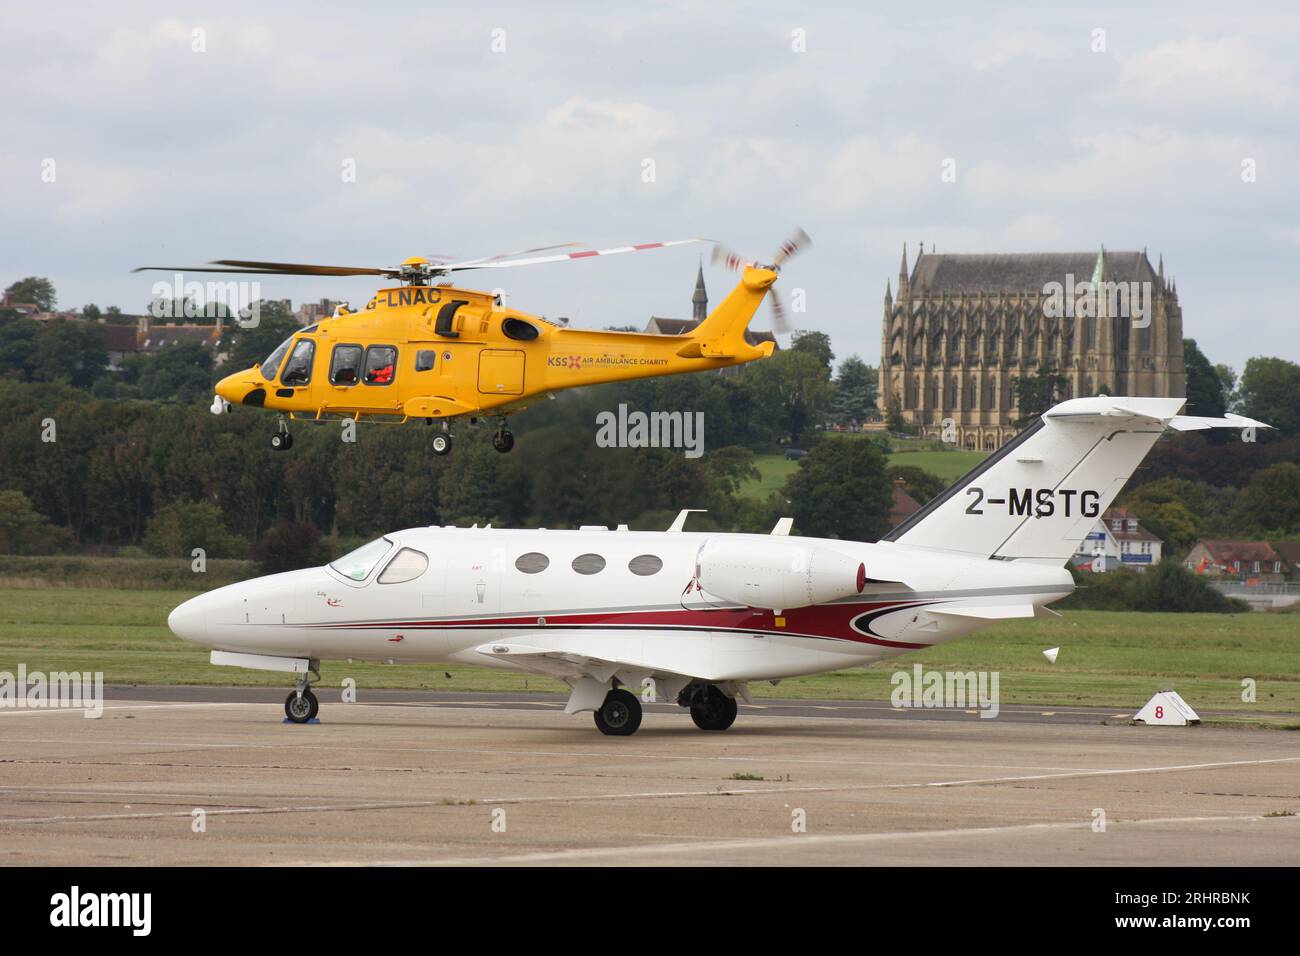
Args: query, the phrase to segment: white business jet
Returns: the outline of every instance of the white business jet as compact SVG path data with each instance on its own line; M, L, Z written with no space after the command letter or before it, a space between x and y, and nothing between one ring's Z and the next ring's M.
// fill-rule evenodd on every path
M267 576L218 589L187 601L172 612L168 624L180 638L211 648L212 663L298 674L284 707L289 720L306 723L317 715L318 702L310 687L322 660L475 664L553 676L571 687L566 713L592 712L601 733L630 736L642 722L642 699L676 701L702 730L725 731L737 717L737 697L748 701L748 684L853 667L945 642L996 621L1053 615L1045 606L1074 590L1064 565L1165 429L1268 427L1243 417L1205 418L1179 416L1182 399L1101 396L1060 403L877 543L789 536L791 522L784 518L769 535L685 532L686 511L664 532L427 527L388 534L322 567Z

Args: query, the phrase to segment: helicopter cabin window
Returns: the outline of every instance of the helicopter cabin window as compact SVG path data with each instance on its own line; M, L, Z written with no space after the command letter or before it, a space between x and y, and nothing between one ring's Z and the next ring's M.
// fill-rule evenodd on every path
M335 345L331 361L330 384L348 386L357 384L359 380L363 354L363 349L360 345L346 344Z
M379 584L394 584L408 582L422 575L427 570L429 562L427 555L414 549L408 548L402 548L389 562L377 579Z
M536 339L539 334L538 329L529 323L516 318L511 317L503 320L502 325L502 331L508 338L520 341L531 341Z
M280 344L260 365L261 376L269 382L274 380L294 339L290 337Z
M436 364L437 350L418 350L416 360L415 371L420 372L433 370Z
M305 385L309 383L311 378L312 364L314 357L314 341L307 339L299 339L295 345L281 377L281 384L288 386Z
M397 350L394 346L378 345L368 347L365 366L364 383L370 385L390 385L394 378L397 356Z

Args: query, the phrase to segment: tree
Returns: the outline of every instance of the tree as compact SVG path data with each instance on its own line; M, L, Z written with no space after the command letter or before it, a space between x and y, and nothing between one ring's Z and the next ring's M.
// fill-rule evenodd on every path
M1013 377L1013 388L1016 398L1016 407L1021 415L1014 423L1016 428L1022 428L1061 400L1068 384L1066 377L1058 372L1053 363L1047 362L1040 367L1032 377Z
M887 414L887 422L886 426L889 433L897 435L909 433L909 427L903 416L899 397L896 393L889 403Z
M139 354L129 357L126 363L128 380L138 384L141 397L154 400L178 402L188 404L202 400L210 394L213 363L212 349L197 343L187 343L170 347L153 354Z
M1224 384L1220 379L1216 369L1200 351L1194 339L1184 338L1183 343L1186 383L1187 410L1190 415L1209 417L1222 417L1227 409L1227 397Z
M279 521L253 547L253 557L258 563L260 572L265 575L322 565L329 560L327 546L318 528L311 524L288 521Z
M823 422L833 398L829 369L813 352L791 349L779 352L767 360L754 363L747 368L742 380L758 415L775 430L779 439L798 444L808 437L815 426Z
M258 324L252 328L244 328L236 323L227 324L222 335L222 348L229 350L227 366L229 371L246 369L264 360L284 340L302 328L282 302L264 300L259 303Z
M34 344L35 350L29 361L29 378L38 381L66 381L79 388L88 388L108 364L108 356L104 346L104 333L100 325L64 320L47 322L36 334Z
M1281 437L1300 436L1300 365L1282 358L1254 357L1248 360L1241 376L1238 393L1242 415L1273 425Z
M835 383L835 394L834 413L838 423L860 424L878 417L877 400L878 377L875 369L865 363L856 355L851 355L841 363Z
M1162 561L1141 575L1136 590L1136 610L1156 612L1185 612L1236 613L1251 610L1245 602L1228 597L1210 585L1208 581L1190 571L1177 561Z
M802 535L860 541L874 540L888 530L892 496L884 449L880 443L872 439L830 437L819 443L799 464L798 470L787 480L783 493L791 503L796 525Z
M55 525L33 508L27 496L16 490L0 491L0 554L51 554L71 548L73 540L69 530Z
M98 306L93 303L83 306L81 313L82 317L87 321L96 321L103 315Z
M28 277L12 283L4 292L14 303L33 303L41 312L50 312L54 310L57 300L54 287L49 279L41 277Z
M1300 534L1300 466L1292 462L1280 462L1256 472L1239 495L1234 517L1239 528L1250 533L1273 536L1287 536Z
M1226 405L1229 411L1236 411L1238 407L1237 382L1237 376L1234 370L1228 365L1220 363L1214 365L1214 371L1221 384Z
M190 559L194 548L202 548L207 558L241 558L247 556L248 546L245 540L229 532L224 525L220 509L210 503L178 501L162 506L149 521L143 540L144 547L153 556Z
M902 465L890 464L887 469L890 480L904 480L907 493L919 503L923 505L935 497L947 487L949 482L915 465Z
M812 355L824 366L829 374L834 360L834 354L832 350L829 335L823 332L801 331L793 332L791 346L791 350Z

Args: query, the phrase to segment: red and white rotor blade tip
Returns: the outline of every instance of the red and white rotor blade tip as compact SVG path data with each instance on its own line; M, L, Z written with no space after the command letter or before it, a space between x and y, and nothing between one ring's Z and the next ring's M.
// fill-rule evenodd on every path
M774 264L779 267L786 261L799 254L811 246L812 242L807 233L801 228L797 228L780 246L774 258Z
M687 244L710 241L700 238L646 243L596 250L587 250L526 258L508 259L499 261L487 260L448 266L448 270L463 269L502 268L573 260L665 248Z
M579 247L582 243L574 241L539 247L528 248L491 256L487 256L466 260L448 262L446 266L454 268L465 267L488 262L495 262L533 254L561 249Z
M721 244L715 244L711 259L712 264L737 272L743 272L752 262L737 253Z

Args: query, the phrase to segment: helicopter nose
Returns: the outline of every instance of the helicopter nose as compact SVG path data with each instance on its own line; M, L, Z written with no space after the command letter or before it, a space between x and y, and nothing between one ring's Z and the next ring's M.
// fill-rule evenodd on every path
M216 384L215 391L217 396L232 404L241 404L255 406L261 406L265 403L266 391L246 373L242 372L229 375Z
M186 601L174 609L168 617L168 627L178 638L194 643L205 644L207 639L207 625L206 616L202 604L202 596Z

